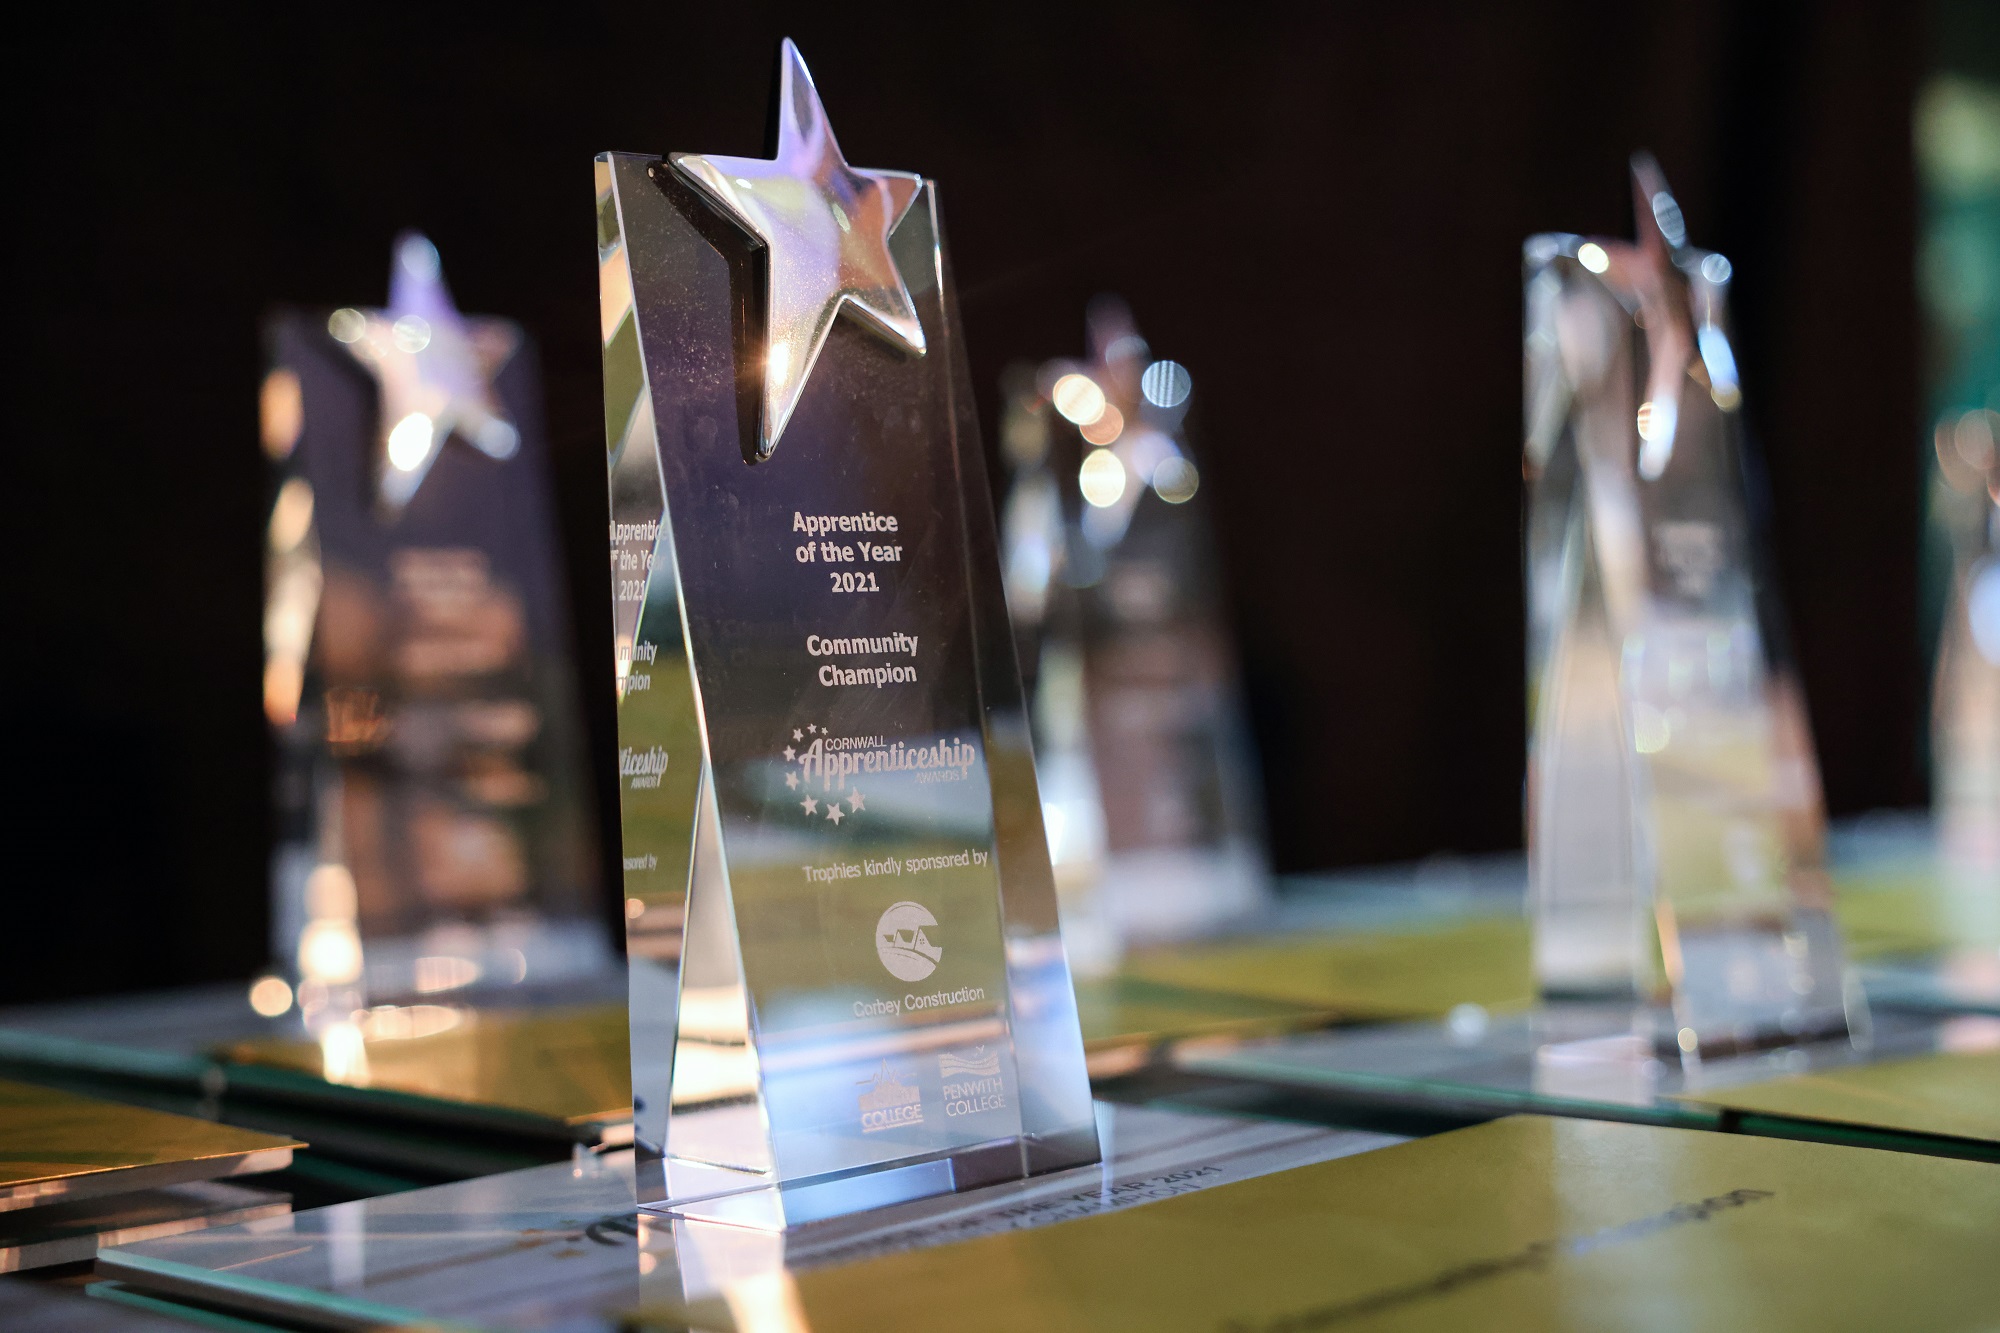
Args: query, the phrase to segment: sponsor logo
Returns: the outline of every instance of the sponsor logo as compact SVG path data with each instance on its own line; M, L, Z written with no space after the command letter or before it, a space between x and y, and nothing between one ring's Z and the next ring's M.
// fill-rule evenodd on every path
M870 1133L905 1126L922 1124L924 1119L920 1090L903 1082L898 1074L890 1069L885 1059L875 1075L862 1081L867 1090L859 1095L859 1116L862 1133Z
M1000 1072L999 1052L979 1047L968 1055L950 1052L945 1053L939 1056L940 1073L943 1078L950 1079L965 1077L998 1077Z
M878 957L887 971L900 981L919 982L933 973L942 957L942 948L932 943L926 935L926 928L937 926L936 919L929 910L917 903L905 901L894 904L883 913L876 928L875 941Z
M1005 1082L1002 1077L999 1052L980 1045L969 1052L945 1052L938 1057L942 1080L943 1114L949 1118L1005 1109L1007 1105Z

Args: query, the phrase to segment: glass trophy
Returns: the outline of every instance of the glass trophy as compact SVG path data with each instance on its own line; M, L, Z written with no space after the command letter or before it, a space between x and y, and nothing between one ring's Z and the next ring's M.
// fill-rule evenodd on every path
M1753 499L1726 305L1731 269L1726 257L1689 246L1680 209L1650 157L1632 166L1639 237L1634 243L1559 234L1533 237L1525 245L1526 556L1530 709L1528 837L1536 970L1546 998L1650 998L1667 989L1674 1027L1664 1043L1689 1058L1844 1033L1850 1028L1840 937L1831 917L1818 772L1797 677L1787 659Z
M785 42L768 158L607 153L596 164L632 1044L640 1200L681 1214L772 1227L1097 1161L1098 1145L1000 572L997 540L933 183L914 175L847 165L800 56Z
M1952 539L1953 585L1939 641L1933 699L1933 789L1942 864L1948 876L1992 889L2000 883L2000 412L1978 409L1946 415L1935 431L1938 466L1932 509Z
M1953 935L1967 940L2000 937L2000 284L1993 280L1995 256L2000 256L2000 179L1990 165L2000 158L2000 83L1940 69L1927 78L1917 96L1914 119L1921 227L1917 286L1925 319L1926 367L1935 422L1929 474L1924 608L1935 615L1931 745L1932 799L1938 858Z
M357 1079L371 1006L441 1000L582 976L612 965L583 762L583 739L532 356L517 325L455 311L432 243L411 232L395 242L388 308L278 312L265 327L271 368L262 385L262 440L276 480L267 524L264 705L276 742L277 835L273 868L275 953L290 976L307 1029L322 1039L329 1077Z
M1126 944L1194 936L1250 913L1268 899L1268 877L1255 766L1223 604L1219 563L1186 431L1193 379L1180 363L1154 359L1124 303L1105 296L1088 307L1086 360L1055 360L1009 376L1002 439L1013 477L1002 523L1007 592L1031 691L1047 824L1073 957L1092 970L1109 970Z

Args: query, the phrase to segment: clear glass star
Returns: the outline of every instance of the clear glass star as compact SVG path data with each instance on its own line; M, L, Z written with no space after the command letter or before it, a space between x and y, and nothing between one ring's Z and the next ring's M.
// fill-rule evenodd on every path
M923 185L916 174L851 168L840 152L809 73L795 45L787 38L781 46L776 157L770 160L699 154L673 154L672 165L768 251L763 410L759 433L759 458L769 458L792 414L836 316L844 311L890 342L920 356L926 351L925 337L907 286L889 251L889 239Z
M380 500L392 512L399 512L414 496L449 436L457 435L492 458L505 460L518 452L520 434L493 390L493 378L518 349L518 334L506 320L466 318L458 312L445 285L436 248L421 233L404 232L396 241L387 310L339 310L329 319L328 330L375 378L379 387Z
M1631 171L1637 236L1634 242L1592 241L1587 248L1597 251L1596 262L1579 254L1585 265L1638 298L1648 346L1647 414L1640 426L1639 473L1646 481L1658 480L1672 457L1677 434L1679 400L1690 361L1709 350L1727 350L1727 333L1713 323L1698 332L1688 279L1677 263L1688 247L1684 216L1654 158L1642 152L1632 158ZM1728 359L1732 389L1734 357Z

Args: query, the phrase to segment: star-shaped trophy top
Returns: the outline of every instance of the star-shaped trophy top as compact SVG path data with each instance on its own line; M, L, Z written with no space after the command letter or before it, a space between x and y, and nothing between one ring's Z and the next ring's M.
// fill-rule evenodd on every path
M1655 160L1647 153L1638 153L1631 164L1639 263L1635 265L1634 284L1646 322L1650 363L1648 401L1653 407L1641 429L1639 471L1648 480L1659 479L1672 455L1678 426L1678 402L1685 370L1696 351L1687 284L1674 263L1687 244L1684 216Z
M1680 399L1690 367L1699 359L1712 399L1727 412L1740 402L1734 355L1722 325L1723 292L1732 272L1726 257L1689 246L1684 215L1656 161L1643 151L1633 156L1631 170L1637 236L1631 243L1608 240L1589 241L1578 254L1583 263L1637 304L1646 335L1649 367L1645 406L1639 421L1638 473L1649 482L1661 477L1673 455L1680 422Z
M393 514L408 505L450 435L456 434L495 460L510 458L519 448L520 436L493 389L493 377L516 351L519 337L505 320L468 319L458 312L445 285L436 248L420 233L405 232L395 241L388 309L339 309L329 320L328 329L372 375L379 386L379 500Z
M922 356L926 339L906 284L889 251L890 236L910 208L924 182L918 174L851 168L840 151L809 73L794 43L786 38L781 47L775 154L770 160L684 153L671 155L674 168L767 250L763 409L758 436L758 458L769 458L789 421L836 316L845 311L892 344Z

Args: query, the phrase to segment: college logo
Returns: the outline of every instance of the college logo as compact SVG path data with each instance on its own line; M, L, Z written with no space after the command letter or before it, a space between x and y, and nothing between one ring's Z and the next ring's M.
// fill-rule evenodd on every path
M974 1049L970 1055L949 1052L939 1055L940 1075L946 1079L1000 1077L1000 1060L998 1050L988 1052L984 1046Z
M875 939L878 956L882 964L891 975L904 982L918 982L930 976L941 959L942 949L927 938L924 928L937 926L936 919L929 910L917 903L905 901L894 904L885 911L878 922Z
M860 1127L864 1134L899 1127L922 1124L924 1119L920 1090L903 1082L884 1060L876 1074L863 1082L868 1089L859 1096Z
M946 1119L1007 1109L1006 1085L1001 1075L1000 1052L981 1045L968 1052L946 1052L939 1055L939 1067L942 1080L942 1110Z

